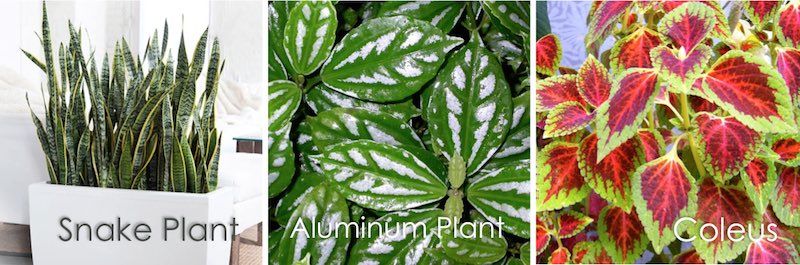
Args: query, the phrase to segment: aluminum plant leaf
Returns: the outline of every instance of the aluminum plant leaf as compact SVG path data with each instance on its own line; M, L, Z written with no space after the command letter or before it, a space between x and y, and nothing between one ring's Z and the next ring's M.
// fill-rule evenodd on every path
M287 189L287 193L283 196L280 199L275 207L275 213L274 220L283 227L287 226L292 215L299 206L301 202L305 199L316 186L325 182L325 176L319 173L311 171L301 171L301 172L298 176L296 181Z
M577 144L564 142L552 142L537 153L537 180L536 211L547 211L560 209L572 205L585 199L591 191L590 187L585 183L579 167L578 158L578 152L579 148Z
M303 1L296 4L292 9L289 15L284 32L283 47L291 66L297 74L306 75L315 72L329 55L336 39L336 31L338 23L336 10L333 4L329 1Z
M750 237L745 235L741 241L734 241L718 235L713 241L704 241L700 235L702 224L720 222L721 218L725 217L725 223L731 224L738 223L745 227L758 227L758 221L760 217L755 211L755 206L749 199L746 192L741 186L725 185L718 185L710 178L705 178L699 183L698 198L698 210L694 218L697 223L691 226L688 231L688 235L697 235L693 242L700 258L710 263L723 263L734 259L744 252L750 242ZM703 229L704 238L712 238L714 234L711 229Z
M800 226L800 191L800 168L794 167L784 167L779 174L777 186L772 194L771 203L776 216L782 223L791 226Z
M288 81L273 81L268 84L269 89L268 104L269 105L268 112L269 117L268 120L269 124L268 124L270 132L274 132L287 125L291 119L291 118L299 106L302 99L302 90L295 84Z
M282 128L274 132L268 132L267 136L268 164L269 168L268 177L268 194L270 198L277 196L291 184L295 171L295 156L293 148L293 143L290 138L291 124L289 123Z
M648 238L636 212L636 211L627 212L623 209L612 205L607 205L600 213L598 222L597 231L600 241L607 250L614 263L632 263L643 254L649 242Z
M680 5L676 8L669 11L659 23L658 28L659 32L669 37L675 45L676 49L682 48L688 52L693 50L697 44L703 41L706 37L714 28L716 21L714 10L706 4L700 3L688 3Z
M629 68L648 68L652 67L650 55L651 50L659 46L662 42L659 37L658 33L646 27L642 27L634 32L617 41L612 48L610 55L611 60L610 65L611 71L617 75L619 75Z
M740 122L734 117L719 117L713 114L702 112L694 117L693 124L698 128L697 133L693 134L699 149L704 155L699 158L703 163L704 167L718 180L721 182L727 181L737 174L753 159L763 140L759 133L749 128Z
M774 153L778 155L778 162L785 165L792 166L800 166L800 136L794 135L779 135L771 140L770 148Z
M447 187L443 181L444 167L433 154L422 149L416 150L409 146L397 147L366 140L357 140L331 146L326 150L322 150L323 155L311 157L314 161L318 162L330 182L335 183L345 197L363 207L381 211L393 211L409 209L440 200L446 195Z
M447 256L458 262L468 264L487 264L501 260L505 256L508 245L507 241L495 227L488 228L483 226L488 225L478 222L472 222L468 224L462 223L458 225L463 227L459 229L444 229L441 235L441 241L444 252Z
M380 104L351 97L338 92L329 88L323 84L319 84L306 93L305 100L314 112L318 113L338 107L347 108L362 108L374 112L381 112L386 113L400 120L407 121L412 118L420 115L420 109L416 108L411 99L406 100L395 103Z
M531 251L531 242L529 241L525 243L520 247L520 259L524 265L530 265L532 252Z
M360 233L360 238L356 240L350 251L349 264L426 264L420 262L428 256L426 249L431 249L438 245L440 240L436 234L439 228L438 218L444 218L444 211L435 209L418 209L389 213L374 221L381 224L386 223L386 230L381 226L369 226L366 235ZM414 225L405 225L413 222Z
M470 179L466 192L469 203L473 206L488 220L498 226L501 221L503 222L502 229L512 234L525 238L530 238L531 213L530 208L530 161L521 161L513 165L487 172L482 172Z
M800 45L800 2L795 1L791 1L780 9L774 28L775 36L782 46L796 48Z
M369 20L346 34L336 46L332 54L323 66L320 75L322 81L331 88L350 96L369 101L380 102L400 101L419 91L422 86L435 76L440 66L444 63L446 54L464 41L460 38L449 36L429 23L402 16L395 16L387 18L377 18Z
M496 162L515 161L523 160L529 158L530 140L531 133L530 128L531 112L530 105L530 92L528 91L512 99L512 103L513 107L511 128L502 146L494 154L487 164L488 165Z
M289 264L303 259L306 255L310 255L313 264L344 264L350 240L348 235L336 234L340 223L350 223L349 212L345 198L337 192L335 188L326 184L317 186L303 200L291 216L288 226L279 243L278 251L273 253L278 256L278 264ZM312 234L312 226L315 227Z
M767 209L778 179L774 162L758 157L751 161L743 170L740 175L741 176L749 198L754 204L758 213L763 214Z
M545 75L554 76L560 64L562 56L562 47L559 38L553 34L549 34L536 41L536 72Z
M510 128L512 119L512 101L510 89L504 77L502 67L492 53L475 41L471 41L468 45L453 54L432 85L433 90L429 104L428 122L430 127L435 150L441 150L446 159L453 160L458 154L466 163L466 175L472 175L484 165L501 146Z
M387 17L401 15L420 20L429 22L446 33L450 32L459 20L464 9L465 2L437 1L427 2L419 1L392 1L382 3L376 17Z
M633 204L631 186L631 178L636 169L644 162L644 154L640 140L635 138L631 138L615 149L603 160L597 160L597 152L598 138L595 133L586 137L581 143L578 152L578 160L581 174L586 182L598 195L626 211L631 211Z
M779 237L774 241L770 241L766 236L752 242L748 248L744 263L747 264L796 264L800 261L800 257L796 248L791 239L783 237Z
M513 33L519 36L528 36L530 28L530 2L526 1L482 1L483 10L489 13L500 22L501 25Z
M281 80L285 80L294 75L293 68L289 65L289 61L284 49L283 43L284 39L284 30L290 13L292 9L297 2L287 1L273 1L269 3L268 12L268 54L269 59L268 70L269 81Z
M365 109L349 108L336 108L321 112L315 117L309 117L307 120L312 129L312 139L319 149L325 149L330 146L343 142L353 140L371 140L376 142L395 146L408 145L424 148L423 144L411 126L404 121L395 118L387 114L379 112L373 112Z

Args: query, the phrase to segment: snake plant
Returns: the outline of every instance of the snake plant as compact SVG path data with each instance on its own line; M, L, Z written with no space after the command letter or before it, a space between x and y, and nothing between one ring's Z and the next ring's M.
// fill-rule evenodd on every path
M214 191L217 185L217 172L220 153L220 133L215 127L215 99L217 94L219 76L225 64L220 59L218 40L214 40L206 70L206 82L203 88L196 87L206 59L207 29L197 43L191 62L189 59L182 34L176 63L168 49L168 26L165 22L161 42L157 30L149 40L143 57L133 54L125 38L116 43L112 56L106 55L99 68L93 53L83 54L82 31L69 23L69 42L59 44L57 51L53 49L47 13L46 3L43 9L41 44L44 52L43 61L23 49L24 54L46 74L47 81L42 93L46 103L44 116L40 117L31 109L31 116L44 153L51 184L200 193Z

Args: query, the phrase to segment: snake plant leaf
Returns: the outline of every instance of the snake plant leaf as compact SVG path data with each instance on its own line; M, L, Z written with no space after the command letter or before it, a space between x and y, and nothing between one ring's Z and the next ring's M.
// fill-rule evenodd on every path
M304 1L296 4L292 9L289 15L284 31L283 47L291 66L297 74L307 75L316 71L330 54L336 38L336 31L338 23L336 10L333 4L329 1Z
M278 264L291 264L302 259L309 254L314 264L344 264L350 240L348 236L344 235L334 236L339 223L348 223L350 219L347 204L344 197L337 192L335 188L325 185L319 185L306 196L291 216L288 226L280 241L277 252L272 252L278 256Z
M208 171L206 181L206 192L208 192L216 190L218 182L218 174L219 162L221 154L221 144L222 138L218 137L218 133L217 129L213 129L211 139L214 147L209 147L211 151L210 160L208 166Z
M506 28L514 34L521 36L528 36L530 29L530 2L526 1L482 1L483 6L485 11L489 13L495 18Z
M420 147L424 148L424 145L411 126L404 121L395 118L387 114L378 112L374 112L364 109L348 108L336 108L318 113L317 117L309 117L307 120L312 129L313 142L321 149L325 149L329 146L340 143L344 141L364 139L395 146L408 145Z
M186 178L187 192L200 193L200 180L197 174L197 169L193 159L192 151L187 138L181 138L179 141L181 152L183 156L185 168Z
M333 53L323 66L320 75L322 81L332 89L357 98L377 102L387 102L403 100L419 91L421 87L435 76L440 66L444 63L447 53L463 42L461 38L449 36L429 23L402 16L395 16L387 18L376 18L367 21L344 36L334 49Z
M119 161L119 173L120 183L122 187L127 189L132 186L133 164L132 160L133 138L132 134L128 133L123 136L122 141L122 150L121 157Z
M174 129L172 111L172 105L170 95L165 95L164 102L161 108L161 130L163 142L162 145L164 160L164 173L165 179L162 180L161 190L168 191L175 190L173 179L171 176L172 168L172 164L173 143Z
M183 148L181 148L181 143L177 135L173 135L172 142L172 154L170 155L171 163L171 170L170 175L172 180L172 184L174 191L179 192L187 192L187 173L185 161L183 152Z
M379 226L369 226L366 236L362 235L355 243L350 252L349 260L358 261L364 264L424 264L419 262L425 257L424 250L433 248L439 244L439 237L434 234L439 228L439 218L444 218L444 212L440 209L419 209L389 213L376 220L376 223L387 224L388 230L381 232L377 229L383 229ZM403 225L409 223L416 224L412 226Z
M507 241L498 230L489 223L472 222L468 223L460 223L461 229L444 229L441 235L441 239L445 254L457 262L469 264L488 264L500 260L505 256L508 245Z
M269 129L271 132L275 132L288 124L291 118L299 106L302 99L302 90L295 84L288 81L273 81L268 84L269 89L268 104L268 123Z
M318 113L338 107L347 108L362 108L374 112L381 112L386 113L400 120L407 121L412 118L420 115L420 110L416 107L411 99L393 103L380 104L354 98L343 94L329 88L323 84L319 84L306 93L305 100L314 112Z
M465 2L443 1L433 1L429 2L419 1L391 1L382 3L377 14L378 17L387 17L399 15L405 16L416 19L429 22L446 33L450 32L460 18L465 6Z
M277 196L291 184L295 171L295 155L293 149L293 143L290 138L291 124L289 123L282 128L274 132L268 132L267 148L268 152L268 164L269 168L268 177L268 193L270 198Z
M273 220L285 228L289 223L289 220L291 216L308 194L318 185L325 182L325 176L317 172L309 171L301 171L301 172L298 176L296 181L289 187L285 195L280 198L275 207L275 216Z
M487 219L507 232L525 238L530 238L530 197L530 166L529 161L521 161L512 166L487 172L482 172L470 180L466 192L468 201ZM499 225L502 220L503 226Z
M357 140L334 145L323 151L323 155L311 157L319 163L329 181L336 183L345 197L363 207L381 211L393 211L409 209L441 200L446 194L447 188L443 180L444 167L433 154L422 150L418 152L411 147L397 147L366 140Z
M484 165L501 146L510 128L512 119L512 101L510 88L505 80L502 68L494 55L474 40L452 55L432 85L433 91L431 96L428 116L435 149L442 150L443 154L449 161L458 155L465 159L467 167L467 175L472 175Z

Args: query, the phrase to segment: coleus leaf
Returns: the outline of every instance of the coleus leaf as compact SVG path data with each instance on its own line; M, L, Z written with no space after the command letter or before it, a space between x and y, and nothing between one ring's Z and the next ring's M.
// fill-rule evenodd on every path
M536 72L548 76L554 76L560 64L562 56L562 47L559 38L553 34L548 34L536 41Z
M564 247L560 247L551 253L550 257L548 257L548 263L551 264L565 264L570 261L570 257L571 255L568 249Z
M438 218L445 216L441 209L423 209L389 213L374 221L378 223L386 223L389 230L381 232L382 226L369 226L367 234L356 241L351 250L349 259L364 264L417 264L428 255L424 249L431 249L439 244L439 237L435 235L438 228ZM414 222L413 226L403 225Z
M791 240L787 238L779 237L774 241L770 241L767 237L763 237L752 242L748 248L744 263L747 264L797 264L800 260L797 250Z
M618 75L627 69L632 68L649 68L653 66L649 54L653 48L658 47L661 43L658 33L653 31L646 27L642 27L634 32L617 41L612 48L610 56L611 60L610 65L611 71Z
M744 2L744 9L747 13L748 16L757 28L763 28L777 13L781 6L782 1L772 0L763 0L755 1L752 0Z
M782 223L791 226L800 226L800 168L794 167L784 167L781 171L778 177L778 182L774 192L771 198L771 204L775 213L775 214Z
M759 133L749 128L740 122L734 116L724 117L719 117L710 113L701 112L696 115L693 121L697 128L697 132L692 134L703 156L699 157L704 166L714 177L723 182L731 178L740 172L753 158L763 140Z
M306 196L292 215L289 221L290 227L285 230L278 247L278 251L273 254L278 256L278 264L290 264L300 260L309 254L315 264L343 264L346 258L348 247L351 241L347 236L322 238L310 232L311 227L320 227L318 233L323 234L333 233L337 226L330 224L346 223L350 221L346 200L335 189L324 184L318 186Z
M755 225L758 215L755 211L754 205L749 199L745 190L739 186L719 186L710 178L705 178L700 182L698 193L698 210L695 217L696 223L689 228L689 235L696 236L693 243L699 256L704 260L710 263L723 263L732 260L744 252L750 242L749 236L744 235L742 241L733 241L722 236L715 236L713 229L702 229L704 235L700 235L702 225L708 223L720 223L723 217L726 224L738 223L745 227ZM713 239L715 240L706 241L702 238Z
M699 255L695 249L690 249L685 251L674 256L673 255L672 263L675 264L706 264L706 263Z
M772 142L770 146L773 152L778 155L778 161L783 164L790 166L800 166L800 136L794 135L779 135L770 142Z
M559 213L557 222L559 230L557 236L560 238L567 238L575 236L595 220L581 213L569 210L567 210Z
M639 139L631 138L615 149L603 160L597 160L597 152L598 138L595 134L591 134L581 142L578 153L578 158L579 166L586 182L598 195L626 211L630 211L633 205L631 189L631 179L632 175L643 162L644 158L644 154Z
M645 230L640 221L636 211L627 212L621 208L610 205L603 209L599 217L597 230L600 241L607 250L615 263L632 263L641 256L649 242Z
M573 253L572 258L572 264L610 264L614 263L612 259L608 254L606 250L602 245L600 241L581 241L576 244L572 249Z
M494 229L487 229L477 222L472 222L464 225L462 229L445 229L441 235L442 246L446 255L456 261L466 264L489 264L497 261L501 259L505 256L507 250L508 244L505 238Z
M762 132L796 132L796 127L793 116L789 91L780 75L770 66L761 59L743 51L733 50L722 55L702 78L701 96L716 104L724 110L734 115L740 121L749 127Z
M729 28L728 20L725 14L721 5L716 1L697 1L712 9L716 20L714 27L711 33L714 36L723 39L729 39L731 34ZM662 1L658 4L664 9L665 14L684 4L688 3L692 3L694 1Z
M465 4L462 2L436 1L431 2L411 1L392 1L382 3L377 15L379 17L387 17L401 15L429 22L446 33L450 32L459 20L464 9Z
M794 103L800 102L800 84L800 50L792 48L777 48L776 51L777 52L776 61L777 70L786 82L787 88L789 89L789 93Z
M404 121L398 119L384 113L355 108L336 108L321 112L315 117L309 117L307 120L312 129L312 138L315 144L321 149L343 142L353 140L371 140L376 142L395 146L408 145L424 148L423 144L411 126Z
M319 163L329 181L337 184L342 194L349 200L363 207L381 211L393 211L409 209L440 200L446 195L447 189L443 180L444 167L432 153L408 146L398 147L382 144L367 140L357 140L334 145L323 151L323 155L311 158Z
M588 46L604 38L609 34L616 24L618 19L625 13L627 9L636 3L633 1L602 1L597 4L590 13L590 18L588 32L585 38L585 44Z
M329 1L316 1L312 2L300 2L291 9L284 33L283 46L290 63L296 73L306 75L315 72L329 55L336 39L336 31L338 23L336 10L333 4Z
M635 68L624 71L614 82L611 93L611 98L602 104L596 111L596 128L598 141L597 162L601 161L616 148L636 134L636 129L644 119L646 112L651 110L654 101L659 91L656 87L657 79L657 71L650 69Z
M543 137L546 138L558 137L568 135L585 128L593 121L594 113L588 113L586 109L579 102L573 101L569 101L560 104L550 111L548 113Z
M285 126L289 121L299 106L302 98L302 92L298 86L295 83L287 81L273 81L268 84L268 102L269 106L268 111L269 116L268 121L269 131L275 132Z
M608 99L612 85L610 76L605 66L592 55L590 54L582 65L577 74L577 89L579 93L586 102L595 107L599 106Z
M670 11L660 21L658 27L658 31L667 36L677 45L676 48L682 48L688 51L693 50L696 45L702 41L715 26L716 20L713 9L706 5L701 3L685 3Z
M466 163L466 175L471 175L478 171L492 156L503 143L512 121L512 102L511 91L504 77L503 70L495 56L477 41L472 41L463 48L454 53L440 72L432 85L433 90L427 115L432 137L434 148L440 150L447 160L453 160L458 154Z
M394 103L379 104L354 98L335 91L323 84L319 84L307 92L305 96L306 101L311 108L315 113L319 113L328 110L339 107L346 108L362 108L374 112L384 112L396 118L406 121L412 118L420 115L420 111L413 103L411 99L406 100Z
M561 142L553 142L544 147L543 149L537 152L537 178L536 211L547 211L560 209L574 204L581 201L587 197L591 190L585 183L580 171L578 160L578 145L573 143Z
M449 36L427 22L400 16L370 19L348 33L343 38L335 47L332 54L323 66L320 75L322 81L332 89L357 98L377 102L386 102L402 100L414 94L426 83L436 75L438 69L444 62L447 53L463 42L461 38Z
M545 250L546 250L550 240L551 236L544 226L540 224L539 225L537 221L536 230L535 229L536 234L536 242L535 240L536 248L536 255L542 254L541 253Z
M674 92L688 93L694 82L703 72L705 66L711 57L711 49L707 46L701 44L697 46L687 54L683 47L679 50L671 49L665 46L661 46L651 50L650 56L653 62L654 68L660 69L660 77L667 82Z
M754 204L758 213L763 213L767 208L771 197L777 182L777 173L773 162L760 158L755 158L747 165L741 173L741 176L749 198Z
M538 80L536 86L536 110L540 112L550 110L562 103L571 101L580 102L582 101L577 85L577 75L561 75L547 78L542 80Z
M664 154L665 148L665 143L664 138L661 133L652 129L641 129L638 131L638 135L641 141L645 159L646 163L647 162L654 160L660 157Z
M466 192L469 203L488 220L509 233L525 238L530 238L530 165L528 161L523 161L503 168L485 172L481 172L470 180ZM503 226L499 225L502 220Z
M296 181L290 186L286 194L282 196L275 207L275 215L273 220L285 227L289 224L289 220L294 212L313 189L319 184L324 183L325 177L317 172L309 171L303 172L301 169L301 172L298 176Z
M697 210L697 186L694 179L684 165L682 160L678 157L676 152L671 152L664 156L640 166L634 175L632 181L633 199L637 213L641 220L648 238L652 241L653 248L657 254L676 239L675 235L683 233L687 229L687 225L681 226L675 232L673 224L682 217L689 217L694 216Z
M776 38L782 46L797 48L800 43L800 2L796 1L791 1L781 8L778 17L778 21L774 28Z
M284 127L274 132L270 131L267 138L268 162L269 167L268 174L268 194L270 198L277 196L291 184L295 171L295 156L293 148L293 143L290 138L291 127L291 123L287 123Z
M530 2L526 1L487 1L481 2L484 9L500 22L500 24L514 34L521 36L528 36L530 28Z

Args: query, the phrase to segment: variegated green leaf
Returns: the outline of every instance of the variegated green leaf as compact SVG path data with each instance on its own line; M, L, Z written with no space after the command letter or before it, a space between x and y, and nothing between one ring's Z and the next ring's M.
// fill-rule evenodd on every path
M441 235L441 239L445 254L456 261L469 264L486 264L498 261L505 256L508 243L498 230L489 223L472 222L470 223L460 223L461 229L444 229Z
M325 149L329 146L346 141L364 139L395 146L408 145L420 147L425 147L411 126L404 121L395 118L387 114L379 112L373 112L365 109L349 108L336 108L330 110L318 113L318 117L309 117L307 120L312 129L312 135L314 143L321 149Z
M278 255L278 264L289 264L303 259L306 255L310 255L312 264L344 264L350 240L346 235L332 236L340 223L346 223L350 221L346 200L334 188L327 185L319 185L306 196L292 215L287 228L281 239L278 249L273 255ZM320 235L332 235L326 238ZM317 227L312 231L312 226Z
M378 18L369 20L347 34L336 46L332 54L323 66L320 76L323 82L333 89L356 98L378 102L385 102L402 100L417 92L424 84L434 77L445 59L446 54L461 43L463 39L446 35L439 29L426 22L402 16L395 16L387 18Z
M401 15L429 22L446 33L451 31L458 21L464 9L465 2L437 1L390 1L382 4L377 15L379 17L388 17L397 15Z
M524 238L530 238L530 227L531 219L530 202L531 198L530 187L530 165L528 161L522 161L514 165L481 174L470 180L466 192L468 201L485 217L494 224L500 226L499 222L503 222L502 227L505 231Z
M374 112L381 112L386 113L396 118L406 121L412 118L420 115L420 109L416 108L411 99L395 103L380 104L354 98L335 91L323 84L319 84L307 92L305 99L311 109L318 113L338 107L347 108L362 108Z
M315 72L329 55L336 38L335 34L338 23L336 9L330 1L302 1L293 7L289 15L284 32L283 46L290 63L296 73L304 75Z
M292 214L308 194L319 184L323 183L325 178L323 175L316 172L301 172L296 181L289 188L286 194L282 196L275 207L275 215L274 220L282 226L286 227Z
M427 264L421 262L432 259L426 249L432 249L439 244L440 239L436 234L439 223L439 218L444 218L444 212L439 209L425 209L396 212L390 213L374 221L381 224L386 223L387 231L377 231L384 228L377 226L369 226L367 234L356 241L351 250L349 260L355 264ZM414 225L404 225L412 222Z
M287 124L282 128L274 132L268 132L267 146L268 154L268 191L269 197L275 197L288 187L291 182L295 172L295 157L293 149L293 143L290 138L290 134L291 124Z
M531 260L531 243L530 241L523 244L520 248L520 259L522 263L526 265L530 264Z
M528 36L530 29L530 2L526 1L482 1L484 9L497 19L503 26L513 33L520 36Z
M285 80L294 75L293 70L289 64L288 58L284 50L283 42L284 38L284 29L288 19L290 11L297 2L285 1L273 1L269 3L268 12L268 27L269 31L268 38L268 55L269 59L268 70L268 75L269 81L280 80Z
M275 132L286 125L290 120L292 116L299 106L302 98L302 92L296 84L288 81L273 81L268 84L269 90L268 102L269 128L270 132Z

